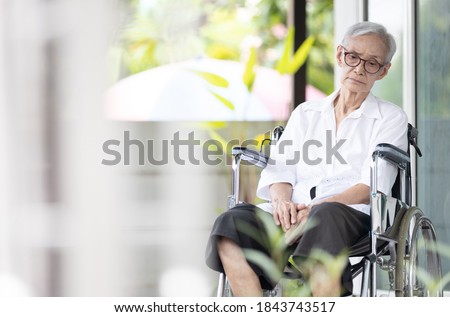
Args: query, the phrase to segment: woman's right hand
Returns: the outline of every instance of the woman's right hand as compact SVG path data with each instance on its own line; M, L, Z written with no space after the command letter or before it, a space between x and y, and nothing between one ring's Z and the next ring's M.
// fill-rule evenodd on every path
M292 225L296 224L297 221L298 205L293 202L289 200L279 200L275 199L277 200L272 201L273 211L272 213L275 224L281 226L281 227L285 233Z

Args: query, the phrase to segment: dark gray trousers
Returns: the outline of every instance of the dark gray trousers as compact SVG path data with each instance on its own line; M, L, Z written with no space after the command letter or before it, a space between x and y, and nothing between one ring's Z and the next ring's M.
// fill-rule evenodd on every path
M370 216L343 204L337 203L324 203L313 206L308 219L314 222L314 226L305 231L299 242L287 247L281 256L279 254L276 262L280 269L284 268L290 256L301 266L301 262L307 259L314 248L326 252L334 257L342 252L349 251L352 245L368 235L370 228ZM265 212L251 204L239 204L219 216L213 225L206 249L206 264L212 269L219 272L224 272L217 250L217 242L220 237L225 237L232 240L244 249L251 249L260 251L273 258L274 252L270 246L270 237L265 225L257 215ZM260 278L261 286L265 289L272 289L278 281L271 279L258 264L249 261L250 266ZM342 275L343 295L348 295L352 293L351 267L349 261ZM281 228L277 228L281 233Z

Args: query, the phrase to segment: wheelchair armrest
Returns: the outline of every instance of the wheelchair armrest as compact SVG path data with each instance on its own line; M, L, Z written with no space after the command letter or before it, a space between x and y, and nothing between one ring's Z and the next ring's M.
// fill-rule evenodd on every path
M249 149L245 147L238 146L232 148L232 154L233 156L240 155L242 160L246 161L261 168L265 168L267 164L268 160L268 157L262 153L254 150Z
M393 145L385 143L382 143L377 145L373 153L372 158L378 157L387 161L401 169L406 169L407 165L410 161L410 158L408 153Z

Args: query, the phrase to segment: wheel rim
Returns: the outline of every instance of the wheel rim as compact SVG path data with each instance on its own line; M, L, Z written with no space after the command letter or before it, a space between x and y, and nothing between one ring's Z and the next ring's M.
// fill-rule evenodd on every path
M425 283L423 276L423 272L427 272L433 279L440 280L442 276L441 269L440 257L436 250L436 236L434 228L430 220L424 216L421 210L416 207L412 207L406 213L399 230L397 251L398 255L395 273L395 284L396 296L405 297L442 296L442 291L440 287L436 289L430 289L430 284ZM420 241L424 241L422 245L418 245ZM420 271L422 275L416 273Z
M427 217L423 216L417 220L417 224L414 229L412 240L418 242L423 241L422 245L419 243L415 243L411 251L409 272L410 290L411 296L430 297L441 296L443 295L441 286L439 284L442 278L440 256L436 247L436 234L433 226L430 220ZM427 276L432 281L432 284L427 285L425 277L413 273L420 272L417 270L422 270L422 274Z

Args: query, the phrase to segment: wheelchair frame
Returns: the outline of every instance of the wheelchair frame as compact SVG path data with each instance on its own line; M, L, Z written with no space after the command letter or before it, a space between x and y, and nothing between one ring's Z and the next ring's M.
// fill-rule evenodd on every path
M436 247L436 231L431 221L418 207L412 206L410 160L410 150L406 152L390 144L378 144L372 156L371 175L371 229L368 235L351 247L349 258L362 258L352 265L352 280L361 275L361 282L360 297L377 296L377 266L382 270L388 272L390 291L395 289L395 296L399 297L426 296L443 296L441 281L442 277L440 256ZM232 184L231 193L228 197L228 208L234 207L239 201L240 188L239 183L239 174L241 162L245 161L262 169L267 165L268 157L262 152L262 145L259 152L245 147L233 147L232 152L233 157L232 166ZM396 166L398 170L397 179L393 189L393 196L389 196L377 191L378 166L379 160L384 160ZM217 297L233 296L224 273L220 273L217 291ZM408 123L408 139L409 145L414 147L417 154L421 156L420 150L416 144L418 132L412 125ZM284 129L281 125L272 130L270 142L274 142L279 139ZM264 290L264 296L283 296L281 286L277 285L274 290ZM423 274L426 270L432 281L437 281L437 285L433 286L424 282ZM301 278L301 272L287 273L286 278ZM423 240L423 247L418 244ZM296 268L288 267L291 271Z

